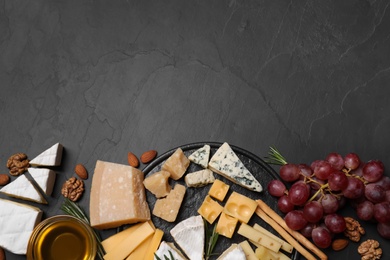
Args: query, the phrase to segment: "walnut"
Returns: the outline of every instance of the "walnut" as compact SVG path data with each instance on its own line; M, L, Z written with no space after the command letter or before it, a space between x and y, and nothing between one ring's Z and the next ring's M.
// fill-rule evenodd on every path
M345 217L346 224L346 228L344 232L344 235L350 239L352 241L356 242L360 241L361 236L365 234L365 231L358 221L350 217Z
M364 260L371 260L380 259L382 254L382 250L379 246L379 242L375 240L371 239L369 239L363 242L362 242L358 248L358 253L362 256L361 259Z
M23 173L28 170L29 164L29 160L27 159L27 155L23 153L17 153L8 158L7 167L9 169L9 173L14 176L17 176Z
M67 198L68 198L73 201L77 201L80 198L84 191L84 185L83 181L74 177L72 177L66 181L63 185L61 191L62 195Z

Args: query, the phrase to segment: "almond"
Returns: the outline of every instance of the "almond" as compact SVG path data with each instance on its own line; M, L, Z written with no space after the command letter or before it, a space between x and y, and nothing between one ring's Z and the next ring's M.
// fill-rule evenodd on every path
M77 175L82 179L84 179L84 180L88 178L88 174L86 169L82 164L78 164L76 165L74 170Z
M128 162L130 166L137 168L139 165L139 161L138 159L133 153L129 152L128 153Z
M10 177L6 174L0 174L0 186L3 186L9 183L10 179Z
M146 164L150 162L156 157L157 153L157 151L155 150L150 150L145 152L141 155L140 159L143 164Z
M0 260L5 260L6 258L5 257L5 253L4 249L0 247Z
M345 239L337 239L332 242L332 249L336 251L339 251L343 249L348 245L349 241Z

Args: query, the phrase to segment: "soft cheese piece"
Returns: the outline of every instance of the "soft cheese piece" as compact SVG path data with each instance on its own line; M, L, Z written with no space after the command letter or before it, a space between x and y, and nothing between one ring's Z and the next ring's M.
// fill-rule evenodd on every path
M34 179L35 181L45 193L49 196L52 194L53 189L56 177L56 173L52 170L45 168L30 168L32 167L28 168L28 171Z
M178 148L163 164L161 169L170 172L170 177L175 180L177 180L181 178L184 174L188 167L190 163L190 161L185 155L181 148Z
M165 198L159 199L156 202L153 211L153 215L154 215L169 222L173 222L175 221L177 216L185 194L186 190L185 186L180 184L176 184L175 186Z
M28 242L34 228L41 220L42 216L42 211L38 208L20 203L14 202L8 200L0 199L0 247L1 247L15 254L26 254L27 250Z
M153 258L156 260L157 260L156 256L160 258L158 259L167 259L164 257L168 257L166 258L171 259L170 254L172 254L173 258L176 260L186 260L186 258L177 250L173 244L174 243L168 243L164 241L162 241L158 249L155 253L157 255Z
M202 187L206 185L214 182L215 180L214 176L212 171L208 169L204 169L204 170L197 171L190 173L186 174L185 178L185 182L188 187Z
M230 247L223 252L221 256L216 259L218 260L246 260L246 256L244 251L240 245L238 244L233 243Z
M212 157L209 162L208 167L215 172L227 178L235 183L253 191L260 192L263 190L261 185L244 165L226 141L216 152Z
M202 260L204 256L204 250L205 236L204 223L202 217L200 215L192 216L178 223L176 226L172 228L170 232L175 241L183 251L189 259L194 260Z
M13 181L8 184L0 189L0 193L1 192L8 195L9 196L17 198L31 201L43 204L47 204L46 200L38 190L32 183L25 175L21 175Z
M205 145L194 152L189 156L188 157L189 160L197 164L198 164L204 168L207 168L210 155L210 146L206 144L207 145Z
M145 189L143 184L144 176L143 172L131 166L108 162L98 160L95 167L92 183L90 197L90 214L91 226L100 229L104 229L116 227L127 224L150 220L150 211L146 200Z
M59 143L54 144L54 145L43 152L30 161L30 165L37 166L59 166L61 163L62 158L63 146Z
M166 171L158 171L146 177L143 182L145 186L145 188L155 195L156 198L160 198L164 197L168 195L171 189L171 185L170 187L169 182L170 173Z

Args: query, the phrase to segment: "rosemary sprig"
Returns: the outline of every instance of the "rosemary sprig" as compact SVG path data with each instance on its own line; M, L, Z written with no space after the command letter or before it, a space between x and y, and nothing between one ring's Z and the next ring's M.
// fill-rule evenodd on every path
M175 259L171 251L169 250L168 250L170 257L169 259L165 254L164 256L164 260L175 260ZM163 260L161 258L156 255L156 253L154 253L156 260Z
M283 165L287 164L287 161L283 156L276 148L272 147L270 147L270 149L268 153L269 155L269 157L264 157L266 158L266 162L270 164L279 165Z
M61 210L65 212L67 214L77 218L83 221L90 226L90 222L88 217L82 208L76 203L72 201L67 198L65 198L64 202L61 206ZM103 246L101 244L101 238L99 234L96 230L92 228L95 238L97 242L97 254L98 258L102 260L105 253Z
M205 239L205 260L207 260L213 255L213 251L215 247L219 237L219 235L216 231L216 224L211 230L208 226L208 222L204 219L205 233L206 234Z

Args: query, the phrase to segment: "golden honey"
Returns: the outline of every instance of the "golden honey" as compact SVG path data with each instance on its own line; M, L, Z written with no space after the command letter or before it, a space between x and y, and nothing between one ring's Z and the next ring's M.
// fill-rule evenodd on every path
M27 255L27 259L36 260L91 260L95 258L96 252L96 241L92 229L83 222L76 218L69 216L55 216L42 221L34 230L29 242Z

